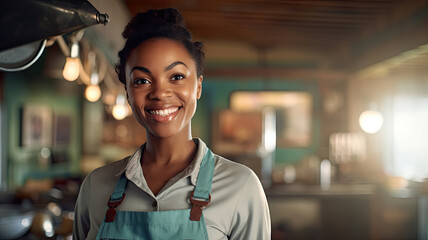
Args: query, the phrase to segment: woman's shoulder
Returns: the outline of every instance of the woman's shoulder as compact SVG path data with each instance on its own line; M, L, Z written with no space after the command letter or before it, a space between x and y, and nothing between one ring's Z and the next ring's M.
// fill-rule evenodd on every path
M127 158L107 164L101 167L95 169L90 172L85 178L82 183L80 190L79 196L83 201L87 205L93 208L97 208L100 206L104 207L112 192L120 176L122 169L126 166ZM95 212L102 212L102 210L98 210Z
M86 177L87 179L91 179L91 181L101 180L107 178L119 178L120 174L123 173L126 168L127 163L130 157L126 157L120 160L108 163L105 165L95 169L90 172Z
M214 154L215 158L215 166L214 177L219 177L223 179L230 178L228 179L232 178L237 182L245 181L249 179L253 179L258 180L257 176L252 169L240 163L235 162L216 154Z

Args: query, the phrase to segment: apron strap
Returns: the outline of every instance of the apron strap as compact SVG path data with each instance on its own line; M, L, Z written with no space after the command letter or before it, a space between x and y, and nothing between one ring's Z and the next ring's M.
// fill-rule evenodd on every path
M210 195L213 175L215 163L214 159L214 155L211 150L207 148L207 150L201 163L200 168L198 175L193 197L195 198L202 199L207 201L210 199ZM124 172L121 176L115 187L114 191L110 198L110 202L114 202L122 200L126 187L128 180L126 177Z
M193 196L195 198L202 199L206 201L210 200L210 195L213 175L215 163L214 159L214 155L211 150L207 148L207 150L201 163L200 169L199 171Z
M124 173L122 173L119 180L116 184L114 191L110 198L110 202L114 202L122 200L123 196L125 192L126 186L128 181L125 175L125 171Z
M211 150L207 148L207 152L205 154L201 164L197 178L196 185L195 189L192 192L189 198L189 200L192 206L190 213L190 221L199 221L202 215L202 209L207 206L208 206L211 200L211 194L210 196L213 174L215 165L214 156Z
M127 179L124 172L120 177L120 178L116 184L114 191L109 200L108 205L109 208L106 213L105 222L113 222L115 218L116 214L116 209L123 201L125 197L125 191L128 180Z
M211 199L210 195L213 175L215 165L214 156L211 150L207 148L207 150L202 160L197 178L196 185L194 190L189 198L192 204L191 215L191 221L199 221L202 214L202 208L208 205ZM113 194L112 194L108 203L109 208L106 214L105 222L113 222L115 218L116 214L116 208L121 204L125 197L125 191L128 180L126 177L124 172L116 184Z

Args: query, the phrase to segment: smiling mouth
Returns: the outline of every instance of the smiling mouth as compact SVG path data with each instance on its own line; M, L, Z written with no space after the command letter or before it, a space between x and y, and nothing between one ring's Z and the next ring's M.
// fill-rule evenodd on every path
M178 111L181 107L174 107L172 108L163 109L157 110L148 110L146 111L150 113L151 114L156 115L164 117L172 114Z

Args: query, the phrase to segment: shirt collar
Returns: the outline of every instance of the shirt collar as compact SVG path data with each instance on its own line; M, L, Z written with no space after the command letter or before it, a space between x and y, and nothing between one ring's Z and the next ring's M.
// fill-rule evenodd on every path
M197 151L194 159L187 169L185 170L186 172L186 176L190 176L190 180L192 185L196 186L196 183L201 163L207 151L207 146L201 139L197 138L192 139L194 140L197 146Z
M124 160L125 162L122 166L122 167L115 175L115 176L119 176L123 174L127 169L131 169L134 168L135 164L137 164L141 166L140 163L141 155L145 147L145 143L139 147L131 156L129 156Z
M205 143L199 138L194 138L193 140L197 146L197 151L194 159L190 165L184 170L183 177L190 177L190 181L192 185L196 186L197 177L200 169L200 165L207 151L207 147ZM134 175L136 171L142 171L140 161L142 153L145 147L145 144L143 144L130 156L124 161L126 161L123 165L123 167L114 175L119 176L126 171L127 177Z

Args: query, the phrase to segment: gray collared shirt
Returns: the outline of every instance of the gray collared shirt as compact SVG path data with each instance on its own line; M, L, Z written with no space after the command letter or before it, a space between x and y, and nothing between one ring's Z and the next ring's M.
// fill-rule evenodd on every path
M202 140L195 138L198 148L195 158L187 168L168 181L159 193L155 196L149 188L145 180L141 166L140 161L144 145L136 150L134 154L124 159L109 164L93 171L86 177L82 184L75 208L75 219L73 233L74 239L95 239L99 227L104 219L107 208L107 203L121 174L124 172L129 181L126 188L126 197L122 204L118 207L118 211L159 211L183 209L187 209L191 207L188 199L191 192L196 185L196 181L199 171L199 167L207 148ZM265 194L258 178L252 170L245 166L215 155L215 166L213 178L210 205L203 209L204 217L207 227L208 235L210 240L237 239L247 240L252 239L262 240L271 239L271 230L269 210Z

